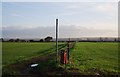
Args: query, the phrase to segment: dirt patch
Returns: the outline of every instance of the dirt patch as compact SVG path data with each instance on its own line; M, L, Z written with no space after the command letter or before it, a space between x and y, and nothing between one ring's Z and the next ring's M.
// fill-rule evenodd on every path
M49 69L50 71L50 68L48 68L48 65L47 63L49 63L51 59L52 61L53 59L55 55L56 54L49 54L51 55L44 56L40 56L32 58L29 60L22 61L18 63L8 65L8 66L3 67L3 75L10 75L8 74L13 75L17 75L18 74L22 75L26 75L31 73L31 71L38 70L38 69L42 71L44 69L46 68L47 70ZM34 64L37 63L40 65L38 67L32 68L31 69L31 64ZM45 67L46 65L47 67ZM45 68L43 68L44 66ZM42 66L42 69L41 68Z
M72 70L78 71L80 69L76 68L70 68L67 70L71 70L74 71Z

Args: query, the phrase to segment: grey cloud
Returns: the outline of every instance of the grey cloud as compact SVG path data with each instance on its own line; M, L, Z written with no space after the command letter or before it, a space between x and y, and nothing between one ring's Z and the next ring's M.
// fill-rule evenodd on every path
M43 38L49 35L50 36L55 37L55 27L53 26L51 27L44 27L28 28L22 29L21 27L21 29L17 27L13 28L14 27L7 27L3 28L2 33L3 37L6 38ZM62 38L70 38L68 37L73 38L86 37L95 36L93 37L100 36L108 36L110 32L111 33L113 34L110 36L114 36L116 33L114 31L110 30L102 30L90 29L85 27L79 26L74 26L70 25L72 26L59 26L59 37Z

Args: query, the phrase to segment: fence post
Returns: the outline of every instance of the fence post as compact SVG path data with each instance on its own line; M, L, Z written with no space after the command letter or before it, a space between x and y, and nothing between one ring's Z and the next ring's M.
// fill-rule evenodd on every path
M69 37L67 48L67 54L68 52L67 57L69 63L70 50L70 39Z
M58 19L56 19L56 62L58 62Z
M67 57L69 63L69 54L70 48L69 43L68 41L67 50Z

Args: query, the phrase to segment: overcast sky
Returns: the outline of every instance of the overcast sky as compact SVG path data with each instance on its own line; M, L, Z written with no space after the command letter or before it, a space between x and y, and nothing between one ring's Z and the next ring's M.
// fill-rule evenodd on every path
M118 36L118 3L116 2L5 2L3 3L2 4L2 36L6 38L43 38L49 35L50 36L55 37L55 19L58 18L59 20L59 37L62 38L70 38L89 37L113 37Z

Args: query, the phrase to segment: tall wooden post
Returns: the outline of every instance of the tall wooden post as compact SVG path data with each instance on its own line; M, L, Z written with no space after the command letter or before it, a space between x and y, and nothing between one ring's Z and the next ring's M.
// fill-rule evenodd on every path
M56 62L58 62L58 19L56 19Z

